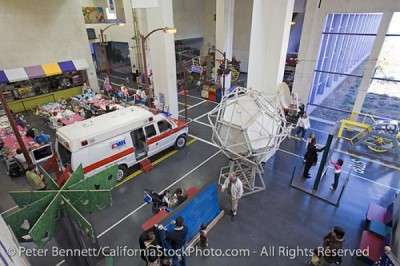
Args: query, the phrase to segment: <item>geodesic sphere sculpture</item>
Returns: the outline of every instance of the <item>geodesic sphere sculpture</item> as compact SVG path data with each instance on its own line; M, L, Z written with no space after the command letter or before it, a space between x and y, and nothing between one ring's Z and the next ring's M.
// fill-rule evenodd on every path
M268 159L277 149L282 141L288 134L288 129L284 113L279 100L277 96L267 96L258 91L247 88L238 87L229 94L224 96L219 105L214 108L209 114L208 117L213 130L212 141L232 160L242 159L254 164L258 164Z

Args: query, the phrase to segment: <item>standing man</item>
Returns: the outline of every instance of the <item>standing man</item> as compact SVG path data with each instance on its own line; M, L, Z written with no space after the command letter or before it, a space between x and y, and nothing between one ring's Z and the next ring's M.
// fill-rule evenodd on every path
M310 174L309 176L309 171L312 166L315 166L318 160L318 152L320 152L324 150L326 146L319 148L316 147L317 141L315 137L313 139L312 137L310 144L308 144L306 153L304 156L305 163L304 167L303 176L305 178L311 178Z
M186 239L188 232L188 228L184 224L184 219L182 216L178 216L175 222L175 229L167 234L166 240L170 242L172 250L174 250L174 255L172 259L173 263L173 266L179 266L177 265L186 266L186 258L184 255L185 247L186 243ZM179 265L179 254L181 257L181 262Z
M137 65L133 65L132 67L133 83L137 82L137 78L139 73L138 70L139 69L135 66Z
M226 188L231 205L231 216L232 214L231 220L234 221L237 213L237 207L239 199L242 197L243 193L243 187L242 183L238 177L237 179L235 172L230 172L228 178L226 178L224 183L221 189L221 192L224 192Z

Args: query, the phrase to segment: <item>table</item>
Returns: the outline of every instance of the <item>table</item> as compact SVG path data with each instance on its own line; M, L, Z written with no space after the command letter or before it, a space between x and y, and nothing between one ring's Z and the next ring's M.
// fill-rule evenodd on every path
M55 102L53 103L51 103L43 105L41 107L42 110L50 114L51 113L59 112L63 109L63 105L59 104L61 103Z
M68 117L64 118L60 118L59 121L64 125L69 125L79 121L81 121L85 119L83 118L78 114L74 113Z
M116 107L116 109L120 109L124 107L123 106L119 104L117 104L110 100L100 99L89 100L89 104L92 105L97 108L102 110L106 110L106 106L109 106L111 110L114 107Z
M20 147L14 134L7 134L9 135L4 135L1 137L3 142L4 142L5 147L9 148L11 153L15 150ZM22 132L21 135L23 141L28 149L33 143L33 138L25 136L25 132Z

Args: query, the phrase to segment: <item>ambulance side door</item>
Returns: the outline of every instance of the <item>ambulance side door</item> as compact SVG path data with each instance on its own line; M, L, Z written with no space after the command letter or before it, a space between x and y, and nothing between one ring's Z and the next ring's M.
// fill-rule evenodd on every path
M158 130L159 128L160 136L159 147L160 151L164 150L173 145L175 140L175 136L173 135L172 126L167 120L161 120L157 122Z
M154 124L150 124L144 127L144 131L146 136L148 148L148 157L149 157L159 152L159 137L158 135Z

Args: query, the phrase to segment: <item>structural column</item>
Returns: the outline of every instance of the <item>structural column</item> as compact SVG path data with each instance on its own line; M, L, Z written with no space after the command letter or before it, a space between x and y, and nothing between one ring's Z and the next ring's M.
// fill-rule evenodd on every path
M352 112L361 112L362 106L364 102L366 95L367 95L373 73L376 66L377 60L379 57L382 46L393 15L393 12L384 12L381 22L378 29L376 37L369 56L370 60L368 60L361 83L359 87L357 97L353 107Z
M216 48L222 52L226 52L226 59L230 60L232 59L233 39L234 12L235 0L217 0L216 3ZM225 76L225 85L222 87L225 88L225 93L228 92L231 85L231 74ZM223 59L223 55L218 52L215 52L216 64L216 69L218 69ZM221 84L223 83L223 79L221 77Z
M250 45L249 57L248 86L256 90L264 91L268 94L276 94L276 87L283 79L291 22L294 5L294 0L283 1L269 0L254 0L253 6Z
M151 49L147 53L150 58L154 84L154 94L160 102L164 102L169 108L168 112L171 113L173 118L178 118L178 108L176 70L174 35L166 34L162 31L160 31L152 34L147 41L147 47ZM173 17L173 11L172 0L158 0L158 7L147 9L147 27L149 32L155 29L167 27L174 28ZM148 32L141 33L145 36Z

